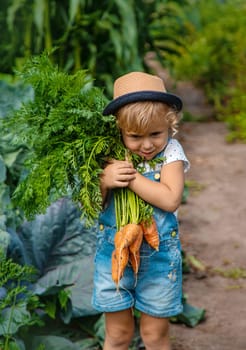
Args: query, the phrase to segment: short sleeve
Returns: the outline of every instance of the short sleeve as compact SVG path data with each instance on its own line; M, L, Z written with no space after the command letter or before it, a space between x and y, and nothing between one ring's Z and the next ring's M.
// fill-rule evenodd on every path
M183 161L184 167L184 172L186 172L188 171L190 167L190 163L185 154L183 148L179 142L178 141L178 140L171 138L173 139L170 139L164 151L164 154L163 154L165 158L163 164L163 165L168 164L172 162L179 161L179 160Z

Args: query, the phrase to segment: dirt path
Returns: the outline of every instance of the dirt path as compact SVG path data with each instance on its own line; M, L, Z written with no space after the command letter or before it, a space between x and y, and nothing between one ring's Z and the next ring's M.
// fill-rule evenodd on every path
M217 268L232 272L234 278L240 267L246 269L246 144L234 144L230 145L225 142L226 127L223 123L213 122L203 123L184 123L181 129L179 137L191 162L192 166L186 178L195 186L191 191L186 204L182 205L179 212L180 226L184 251L188 255L192 255L199 259L206 267L205 274L193 269L184 282L184 291L188 296L188 302L192 305L206 309L206 320L194 328L189 328L183 325L172 325L171 333L174 350L246 350L246 278L237 279L225 277L213 271Z

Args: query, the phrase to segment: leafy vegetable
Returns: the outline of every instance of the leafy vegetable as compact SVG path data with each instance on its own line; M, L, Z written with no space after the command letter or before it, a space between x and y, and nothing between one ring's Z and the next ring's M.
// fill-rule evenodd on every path
M14 195L15 203L22 208L28 218L33 218L34 214L43 213L50 204L62 196L70 196L75 201L81 203L88 221L92 222L101 208L101 194L99 188L99 175L106 157L110 155L119 158L124 156L125 149L120 139L120 134L115 123L115 119L111 116L104 117L101 113L107 100L100 89L93 87L92 81L85 71L80 71L73 75L69 75L61 71L51 63L47 54L43 54L39 57L34 57L27 63L20 75L25 84L31 84L34 90L34 99L26 103L9 118L5 118L5 128L14 129L15 133L14 142L26 144L30 151L25 164L29 172L19 184L16 189Z
M25 221L19 228L18 232L11 231L9 234L10 238L10 242L8 252L11 258L25 266L34 266L38 273L33 284L33 289L36 295L44 297L52 302L54 312L67 322L72 317L79 317L96 313L96 311L91 306L91 296L93 284L93 259L95 252L97 225L88 228L80 217L81 213L71 200L63 198L54 203L47 209L45 214L37 215L33 221ZM59 303L55 304L51 298L58 294L60 299L60 293L64 290L69 294L69 303L67 309L60 309ZM51 316L50 311L46 307L46 311Z
M82 215L86 217L87 223L92 224L102 208L102 201L99 176L107 158L125 159L126 150L121 140L121 136L113 116L103 116L102 111L107 101L101 90L93 86L92 81L85 71L79 71L72 76L60 71L51 62L45 53L38 57L34 57L28 61L20 75L25 84L30 84L34 90L34 99L23 104L21 108L5 121L5 128L15 128L15 134L14 141L18 143L23 142L30 150L25 163L28 171L14 192L14 202L23 209L26 216L30 219L36 214L43 213L50 204L60 198L66 196L71 197L74 202L82 204ZM116 210L117 221L121 226L130 222L150 217L150 207L128 189L126 191L122 190L117 191L116 200L117 205ZM141 161L140 157L129 155L135 167ZM121 222L124 214L126 223Z
M14 336L22 326L30 326L35 324L42 325L42 321L38 317L35 311L35 309L41 306L41 304L38 298L30 288L31 282L35 279L36 271L33 267L28 265L22 266L17 264L11 259L7 259L2 250L0 250L0 312L1 316L0 329L0 348L5 350L12 348L11 345ZM5 346L2 348L1 345Z

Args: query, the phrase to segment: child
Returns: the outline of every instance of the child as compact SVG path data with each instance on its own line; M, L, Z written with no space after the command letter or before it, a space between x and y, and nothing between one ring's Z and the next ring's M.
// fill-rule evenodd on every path
M100 214L99 225L98 243L95 261L95 285L93 295L93 306L98 310L105 313L106 327L104 350L127 350L130 344L134 333L134 326L133 307L141 312L140 327L141 337L147 350L170 350L168 318L182 312L182 290L181 251L176 211L181 202L184 183L184 173L189 167L189 163L179 142L171 137L177 131L178 113L182 108L182 102L179 97L166 91L162 80L156 76L140 72L131 72L117 79L114 85L114 99L105 107L104 115L115 114L125 147L133 153L142 157L144 170L141 174L135 170L129 161L112 160L106 165L101 176L101 189L105 205L104 211ZM136 282L132 267L127 266L117 291L111 276L111 256L114 249L114 237L116 229L112 191L116 188L127 186L139 196L154 207L154 216L157 226L160 240L159 251L155 251L143 240L140 252L141 260ZM149 161L157 157L163 157L163 163L156 162L155 168L150 167Z

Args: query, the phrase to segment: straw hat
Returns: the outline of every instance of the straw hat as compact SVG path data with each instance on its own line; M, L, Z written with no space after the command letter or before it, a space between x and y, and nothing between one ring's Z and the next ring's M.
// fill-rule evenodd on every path
M162 79L157 76L141 72L131 72L120 77L115 81L114 86L114 98L106 107L103 112L103 115L108 115L113 114L120 108L127 104L140 101L157 101L165 103L173 107L179 112L182 108L182 103L181 99L177 96L173 94L167 92Z

